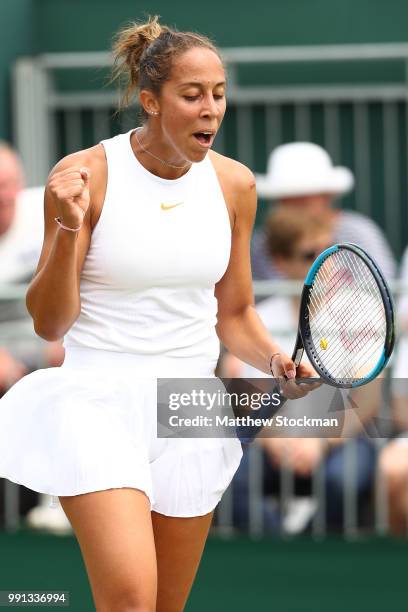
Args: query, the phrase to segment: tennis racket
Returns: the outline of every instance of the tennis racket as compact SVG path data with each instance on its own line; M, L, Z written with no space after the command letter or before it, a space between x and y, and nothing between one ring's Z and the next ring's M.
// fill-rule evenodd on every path
M295 367L299 366L305 351L321 381L338 388L354 388L368 383L378 376L385 367L391 355L395 339L394 309L391 294L383 275L376 263L360 246L346 243L332 246L320 254L312 265L306 277L302 292L297 337L292 357ZM250 442L263 427L237 427L238 436L242 442ZM284 399L276 409L271 404L257 411L256 418L271 417L283 404ZM315 382L319 379L298 379L297 382Z

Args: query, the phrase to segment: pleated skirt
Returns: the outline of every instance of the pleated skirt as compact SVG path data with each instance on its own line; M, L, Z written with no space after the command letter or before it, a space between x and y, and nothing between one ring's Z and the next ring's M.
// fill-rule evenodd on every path
M0 476L39 492L55 496L70 496L114 488L131 487L145 492L150 501L151 509L168 516L185 517L205 515L216 507L238 467L242 456L241 445L236 438L157 438L157 377L201 377L212 376L207 364L189 359L180 361L83 348L68 348L62 367L39 370L26 376L13 386L0 401Z

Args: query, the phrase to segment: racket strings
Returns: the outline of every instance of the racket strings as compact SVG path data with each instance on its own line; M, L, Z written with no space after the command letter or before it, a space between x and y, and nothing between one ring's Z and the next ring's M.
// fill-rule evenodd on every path
M374 303L369 299L369 306L373 308L369 322L367 319L367 314L364 310L365 304L360 294L357 295L358 301L350 306L349 300L355 298L355 296L346 296L348 301L344 300L342 304L340 301L336 304L335 320L333 316L333 309L330 303L327 304L327 311L322 314L322 309L316 311L319 307L315 300L313 304L313 308L316 313L315 324L319 329L324 330L331 321L342 322L340 329L344 329L345 326L351 323L357 328L362 325L370 329L374 329L370 324L372 318L382 317L383 313L382 303Z
M353 321L353 325L358 332L355 334L356 342L350 346L350 353L355 355L357 349L358 360L353 364L360 370L360 376L369 372L375 365L378 361L383 350L384 342L386 331L386 319L384 306L381 293L375 280L367 268L364 262L358 257L354 255L350 258L351 266L355 274L365 291L364 295L366 299L361 305L361 317ZM365 352L358 353L360 346L364 348ZM361 322L365 320L365 324Z
M350 379L361 378L368 374L378 361L383 350L386 331L386 317L381 293L376 282L365 262L351 251L341 250L328 257L317 272L310 292L309 305L309 324L314 348L321 362L332 378L341 379Z
M360 332L357 337L351 338L344 334L339 338L334 338L329 329L326 333L329 339L330 353L323 354L321 351L317 351L326 368L334 378L343 378L352 379L356 377L364 377L372 368L379 358L381 349L383 342L381 341L378 347L373 346L373 331L370 329L365 332ZM366 344L371 341L371 350L368 350ZM365 344L365 354L362 352ZM327 349L327 340L324 348Z
M365 310L366 304L360 299L358 303L355 298L365 294L356 293L353 295L343 291L343 295L338 294L336 298L342 297L343 303L338 300L335 313L337 316L335 320L339 323L340 337L343 347L347 351L352 351L363 342L371 339L376 336L376 331L371 324L371 321L367 323ZM330 299L328 301L328 312L331 319L333 314L332 302L331 298L334 294L333 290L333 286L328 285L328 294ZM321 316L318 327L320 333L326 332L328 316L325 321ZM341 281L346 276L346 285L350 285L350 278L348 271L343 272L340 276ZM348 329L352 323L353 333ZM368 306L373 306L372 300L370 300ZM381 308L377 312L381 317ZM344 302L347 298L348 303Z
M342 300L342 304L339 299L334 311L332 306L333 286L329 286L329 290L328 311L330 316L323 320L321 314L322 310L319 311L320 316L320 320L317 326L320 336L324 333L333 336L332 330L327 328L328 320L332 319L339 331L337 339L337 360L334 356L336 353L333 351L329 352L332 358L326 365L335 370L347 354L354 351L369 340L375 338L376 333L371 324L365 320L366 305L360 300L358 303L355 298L359 295L350 295L349 291L343 291ZM349 369L343 367L342 376L349 376L353 374ZM348 274L342 273L341 277L347 276L345 286L350 285L350 278ZM365 358L359 365L369 361L370 354L366 354ZM369 300L368 306L372 306L372 300ZM333 337L330 344L333 349ZM354 304L350 309L350 303ZM360 317L356 316L359 311ZM349 328L353 322L352 329ZM337 315L333 319L333 314Z

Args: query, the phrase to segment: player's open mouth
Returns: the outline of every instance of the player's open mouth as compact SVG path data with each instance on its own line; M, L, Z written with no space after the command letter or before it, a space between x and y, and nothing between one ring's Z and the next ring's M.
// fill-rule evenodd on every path
M210 147L213 141L214 137L214 133L209 131L204 131L202 132L197 132L193 134L196 139L202 146L207 148Z

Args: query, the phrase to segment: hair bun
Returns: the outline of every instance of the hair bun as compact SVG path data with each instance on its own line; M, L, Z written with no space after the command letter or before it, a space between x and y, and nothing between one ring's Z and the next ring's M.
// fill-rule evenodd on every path
M113 49L114 59L113 80L127 74L129 75L128 82L129 85L125 97L124 102L127 104L133 92L137 87L139 83L139 75L140 61L143 54L150 44L156 40L166 28L163 28L158 22L159 17L157 15L149 18L148 22L143 24L132 22L118 33L114 41Z
M159 17L157 15L149 19L147 23L138 25L133 22L134 34L135 38L138 37L137 42L135 39L135 44L138 45L143 46L143 51L155 40L160 36L164 29L158 22Z
M120 31L115 38L113 47L114 61L112 81L118 81L121 86L125 82L125 88L120 107L128 106L137 88L146 88L156 92L160 91L161 86L169 77L173 60L178 55L195 47L200 47L210 49L219 56L218 51L209 39L204 36L190 32L179 32L166 26L161 26L158 21L159 17L156 15L143 24L133 22Z

